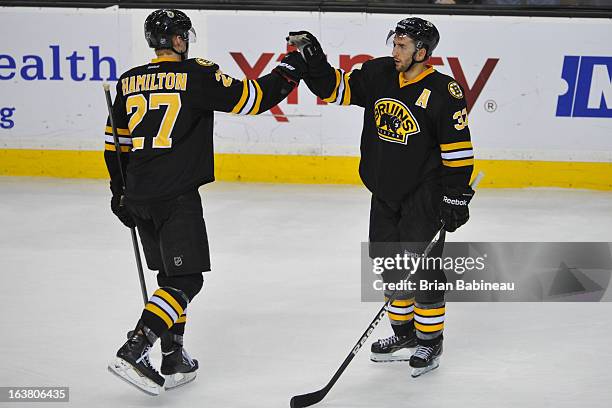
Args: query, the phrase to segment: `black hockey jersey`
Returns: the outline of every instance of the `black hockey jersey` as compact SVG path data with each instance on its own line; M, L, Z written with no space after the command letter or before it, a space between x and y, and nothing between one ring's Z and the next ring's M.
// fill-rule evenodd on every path
M159 57L144 65L133 68L121 75L117 84L117 93L113 106L113 115L119 139L126 179L126 196L129 200L138 202L162 200L176 196L214 180L213 129L213 110L245 115L255 115L263 112L278 104L295 86L274 72L255 80L237 80L220 72L218 64L199 58L184 60L168 57ZM111 178L111 189L114 194L121 194L121 175L116 156L110 123L107 118L105 146L105 159Z
M468 124L467 108L462 88L453 78L436 71L430 66L417 77L407 82L395 68L393 58L384 57L371 60L363 64L362 68L346 73L327 64L311 72L311 77L305 79L311 91L329 103L344 105L356 105L364 107L363 128L361 138L361 157L359 170L362 181L373 194L385 200L400 200L426 180L439 179L441 184L448 186L467 186L473 170L474 159Z

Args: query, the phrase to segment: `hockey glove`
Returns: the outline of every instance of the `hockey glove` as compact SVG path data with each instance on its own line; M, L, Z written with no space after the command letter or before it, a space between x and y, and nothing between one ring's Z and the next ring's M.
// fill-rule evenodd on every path
M311 65L315 65L320 62L326 60L326 57L317 38L308 31L299 31L295 32L290 32L288 37L286 39L290 45L295 46L308 64Z
M468 205L474 194L474 190L469 186L464 188L460 187L447 187L444 192L440 208L441 212L441 218L444 223L444 229L449 232L453 232L468 221L469 215Z
M131 214L123 202L124 196L122 195L113 195L111 199L111 210L124 225L129 228L135 228L135 222Z
M274 68L273 71L284 78L294 86L298 86L300 81L307 71L307 67L303 59L296 50L285 55L277 67Z

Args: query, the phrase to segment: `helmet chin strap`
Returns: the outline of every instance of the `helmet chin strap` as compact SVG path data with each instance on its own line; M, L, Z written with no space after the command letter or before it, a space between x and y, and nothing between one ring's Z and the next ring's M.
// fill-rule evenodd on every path
M188 53L189 47L189 42L185 40L183 39L183 41L185 41L185 51L181 52L180 52L173 47L171 48L173 52L174 52L179 55L180 55L182 61L184 61L186 58ZM182 37L180 37L181 38L182 40Z
M184 61L186 59L188 51L188 46L187 44L185 51L181 52L180 52L173 47L172 50L174 52L179 55L180 55L182 61Z
M408 72L413 66L416 63L421 63L425 61L426 59L426 58L421 61L416 61L416 56L419 50L420 49L416 49L412 56L412 61L404 72Z

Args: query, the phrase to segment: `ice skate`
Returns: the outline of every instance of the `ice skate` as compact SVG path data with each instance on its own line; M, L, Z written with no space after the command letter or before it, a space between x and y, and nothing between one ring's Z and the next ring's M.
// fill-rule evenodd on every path
M409 348L413 348L417 346L417 340L414 334L410 336L400 336L394 335L384 339L380 339L371 345L371 361L376 362L383 362L406 361L410 361L410 355Z
M419 345L410 359L410 366L413 368L411 376L415 378L439 367L439 359L443 351L442 340L437 343L430 346Z
M164 384L164 378L153 367L149 359L149 352L152 346L142 330L147 330L144 326L141 330L137 330L117 352L116 357L108 366L109 371L140 390L150 395L159 395L160 389Z
M164 389L169 390L184 385L195 380L199 366L198 361L190 357L183 347L183 336L168 333L162 336L162 357L161 372L165 377L165 382Z

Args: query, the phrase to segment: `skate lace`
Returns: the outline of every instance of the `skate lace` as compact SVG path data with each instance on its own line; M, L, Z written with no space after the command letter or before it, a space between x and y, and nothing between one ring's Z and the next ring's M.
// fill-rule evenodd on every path
M141 355L136 361L136 363L140 363L142 361L147 368L153 369L153 367L150 361L149 357L149 353L151 349L151 346L146 346L143 351Z
M433 351L433 347L425 346L418 346L417 350L415 351L414 356L423 359L423 360L427 360Z
M379 339L379 344L383 347L388 346L386 345L391 345L400 340L398 336L396 335L391 336L391 337L383 339Z
M195 364L193 360L183 348L182 351L182 355L185 360L193 367Z

